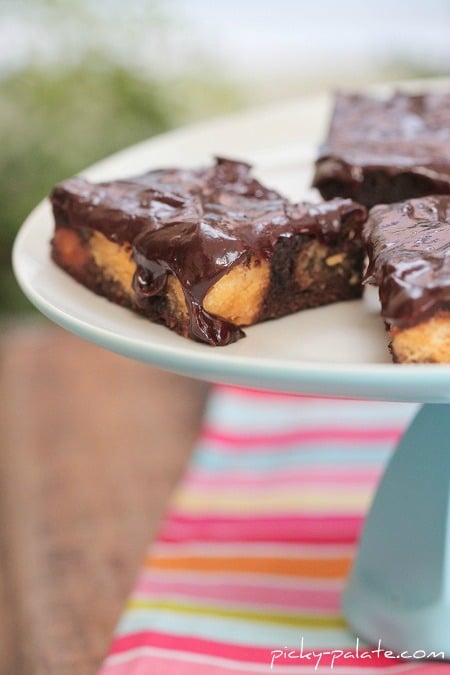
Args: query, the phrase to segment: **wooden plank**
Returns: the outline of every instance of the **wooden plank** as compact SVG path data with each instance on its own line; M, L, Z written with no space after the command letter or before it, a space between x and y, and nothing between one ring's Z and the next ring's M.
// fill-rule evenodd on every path
M0 629L7 627L0 643L2 671L11 675L93 675L104 657L113 631L147 545L155 535L169 497L187 461L197 434L207 390L206 385L127 360L43 323L33 327L11 326L3 334L0 341L0 435L2 459L0 474L0 528L4 583L0 587L0 598L4 608Z

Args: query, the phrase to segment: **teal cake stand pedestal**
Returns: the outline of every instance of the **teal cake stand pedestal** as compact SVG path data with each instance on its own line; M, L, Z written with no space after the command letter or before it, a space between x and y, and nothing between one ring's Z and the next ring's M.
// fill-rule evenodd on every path
M450 404L426 404L419 411L400 443L387 467L366 520L358 552L343 597L344 614L352 628L360 637L399 653L406 652L410 655L436 652L436 658L450 658L450 473Z

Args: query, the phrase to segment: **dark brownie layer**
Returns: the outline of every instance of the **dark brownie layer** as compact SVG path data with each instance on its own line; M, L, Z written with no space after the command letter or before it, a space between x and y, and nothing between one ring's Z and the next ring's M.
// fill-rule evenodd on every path
M383 317L388 324L403 328L414 325L433 316L440 311L450 311L450 196L431 196L391 205L379 205L373 208L364 229L369 258L369 265L365 281L378 285Z
M335 98L334 109L327 138L321 149L317 162L313 184L325 199L336 197L349 197L369 207L379 203L390 203L431 194L450 194L450 94L440 94L412 95L397 93L389 99L374 98L361 95L351 95L340 93Z

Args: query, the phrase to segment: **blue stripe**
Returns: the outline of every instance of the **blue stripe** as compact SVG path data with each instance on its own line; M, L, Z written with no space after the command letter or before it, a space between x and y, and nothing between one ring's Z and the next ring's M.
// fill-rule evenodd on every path
M317 629L302 627L296 627L274 623L252 622L247 618L243 619L218 617L211 615L181 614L177 612L152 608L147 610L143 609L128 609L117 627L116 635L124 635L135 632L152 630L169 634L178 634L236 644L260 646L268 648L268 660L270 655L269 649L287 646L300 648L300 641L303 636L305 646L329 648L339 648L343 646L353 647L356 639L345 629L321 627Z
M289 452L273 452L261 454L253 451L248 453L230 453L214 452L210 446L201 445L194 454L190 464L195 468L215 472L249 471L253 473L260 471L270 471L281 469L328 464L353 467L384 465L391 454L391 448L386 448L386 444L368 449L359 447L352 449L340 450L335 442L332 448L319 448L315 446L310 447L302 445L301 450L295 449Z
M239 397L224 393L215 396L208 408L208 424L215 429L231 429L235 432L253 432L257 429L259 433L280 431L287 432L293 429L309 428L320 423L322 427L325 419L330 426L349 426L362 429L369 427L380 428L393 425L406 428L417 410L417 405L405 403L352 402L336 400L332 402L306 402L300 403L294 399L284 399L275 401L244 399L239 406Z

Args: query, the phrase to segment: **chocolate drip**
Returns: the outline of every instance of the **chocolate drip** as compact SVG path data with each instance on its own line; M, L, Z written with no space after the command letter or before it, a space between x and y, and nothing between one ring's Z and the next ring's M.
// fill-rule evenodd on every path
M364 281L378 285L382 309L382 315L387 322L405 328L431 317L436 311L443 310L450 311L450 196L432 196L427 198L412 200L406 204L378 205L371 210L369 219L364 228L364 234L367 240L369 259L369 266Z
M342 219L356 212L363 216L365 210L349 200L339 200L320 205L299 204L293 205L281 199L255 200L224 192L218 192L214 195L216 202L202 202L202 217L197 220L178 221L167 223L165 227L157 231L145 230L134 241L135 259L140 273L149 274L153 280L158 279L158 289L162 277L172 275L180 282L191 319L191 336L213 344L225 344L243 335L241 330L218 317L213 318L203 309L203 302L208 292L222 276L237 264L249 264L252 258L270 260L277 242L282 236L287 238L302 234L313 236L326 243L336 241L342 231ZM140 291L139 284L135 285L138 301L144 309L147 300Z
M210 314L203 308L203 301L214 284L237 264L248 264L257 260L270 260L279 237L289 238L300 234L315 237L328 244L337 241L351 229L356 240L361 236L361 224L365 218L365 209L349 200L337 200L324 204L292 204L275 191L266 188L251 176L249 164L219 158L213 167L199 170L180 170L172 169L151 172L134 179L93 185L82 179L72 179L55 188L52 195L53 207L65 210L72 227L92 227L117 243L131 243L137 268L134 283L137 304L144 312L149 309L154 298L164 292L169 277L175 277L183 292L189 316L191 337L212 344L227 344L243 336L242 330L224 319Z

